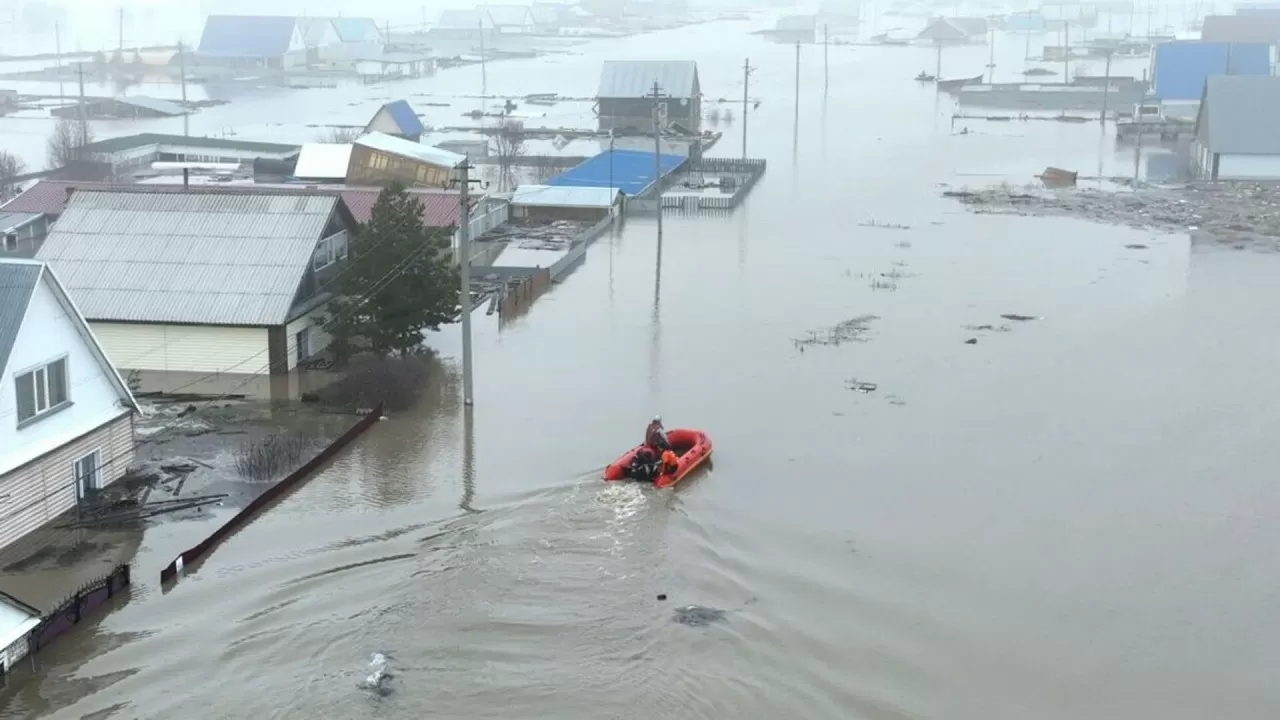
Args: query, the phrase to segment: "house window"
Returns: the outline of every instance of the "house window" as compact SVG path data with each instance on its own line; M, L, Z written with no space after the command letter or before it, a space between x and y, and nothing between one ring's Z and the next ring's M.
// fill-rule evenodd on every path
M4 236L4 242L3 247L6 252L16 252L18 245L18 238L16 234L12 233L6 233Z
M348 245L345 233L339 233L321 240L313 257L313 270L320 270L332 265L340 259L346 259L348 255Z
M65 357L16 376L15 385L18 416L17 420L20 425L47 413L60 409L69 403L67 375L67 361Z
M100 450L96 450L74 462L74 470L78 499L84 499L91 496L95 491L101 489L102 461Z

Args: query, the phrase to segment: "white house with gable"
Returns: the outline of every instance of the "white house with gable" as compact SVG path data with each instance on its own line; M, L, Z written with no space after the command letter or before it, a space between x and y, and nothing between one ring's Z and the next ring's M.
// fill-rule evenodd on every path
M137 407L132 395L52 269L43 263L29 260L0 260L0 512L0 550L76 506L78 502L123 476L134 460L133 422Z

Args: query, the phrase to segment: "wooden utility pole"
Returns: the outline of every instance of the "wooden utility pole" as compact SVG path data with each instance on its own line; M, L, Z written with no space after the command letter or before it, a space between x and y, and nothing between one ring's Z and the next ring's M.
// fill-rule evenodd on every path
M1108 51L1106 56L1105 71L1103 98L1102 107L1100 113L1100 123L1105 125L1108 108L1110 76L1113 52Z
M829 80L829 29L828 25L824 23L823 28L824 72L824 98L828 96Z
M182 42L179 39L178 49L181 79L181 96L184 113L183 117L184 131L184 136L189 136L189 124L190 110L188 105L187 88L187 76L185 62L185 50Z
M482 180L470 178L470 171L474 166L470 165L469 154L456 169L460 172L460 177L457 181L460 187L459 249L461 325L463 339L462 343L463 365L463 401L465 406L471 406L473 401L472 348L471 325L472 303L470 283L471 277L470 198L469 190L472 183L483 185Z
M661 251L661 243L663 235L663 216L661 182L662 178L661 167L661 134L665 111L665 106L660 102L664 96L659 83L655 81L651 91L653 106L652 110L655 154L655 176L653 186L654 197L657 213L657 229L659 244L659 254Z
M801 44L797 42L795 45L795 89L794 112L795 127L798 128L800 101L800 72Z

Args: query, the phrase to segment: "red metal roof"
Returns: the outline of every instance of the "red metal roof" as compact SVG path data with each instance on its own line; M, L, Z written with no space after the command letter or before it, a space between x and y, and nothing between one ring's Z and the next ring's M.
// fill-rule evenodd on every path
M64 210L71 190L102 190L122 192L183 192L181 183L167 184L129 184L42 180L0 207L2 212L35 213L59 216ZM231 193L260 193L279 194L283 192L305 194L339 194L357 222L364 223L370 219L373 207L380 192L380 188L338 186L302 187L292 184L201 185L191 187L202 193L222 192ZM422 220L426 227L443 227L456 226L460 217L459 193L442 190L413 188L408 191L423 203Z

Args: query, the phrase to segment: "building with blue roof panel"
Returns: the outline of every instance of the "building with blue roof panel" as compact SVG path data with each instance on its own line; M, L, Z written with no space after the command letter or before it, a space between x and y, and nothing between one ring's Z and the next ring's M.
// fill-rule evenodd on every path
M546 185L566 187L615 187L626 195L633 197L644 194L655 184L655 166L654 153L630 150L611 150L600 154L547 181ZM688 158L684 156L663 154L658 157L662 177L667 176L683 165Z
M365 128L364 133L378 132L418 142L425 131L425 127L412 107L404 100L398 100L383 105Z
M294 17L265 16L210 15L206 21L196 53L206 61L242 66L257 66L281 69L306 65L307 59L307 46L299 24Z
M1270 46L1258 43L1231 43L1192 41L1175 41L1159 44L1155 50L1152 73L1154 96L1163 103L1199 103L1208 77L1220 75L1271 75Z

